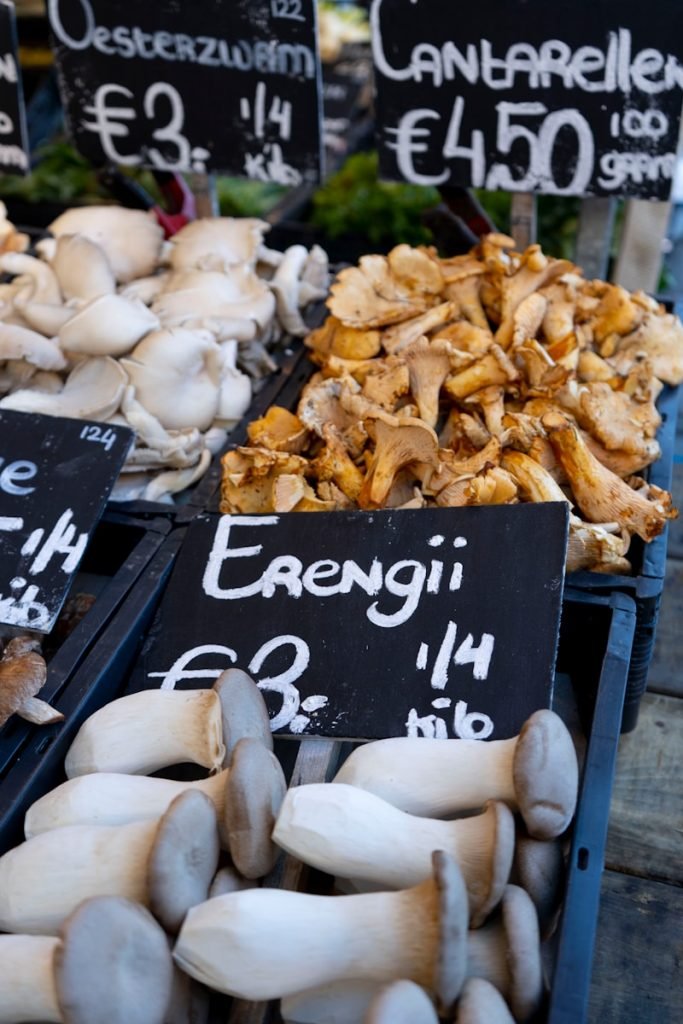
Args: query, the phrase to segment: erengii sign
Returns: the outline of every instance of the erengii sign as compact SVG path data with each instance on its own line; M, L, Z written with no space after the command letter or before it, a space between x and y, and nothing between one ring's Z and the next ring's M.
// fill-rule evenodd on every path
M382 177L425 185L459 184L485 188L567 195L599 195L667 199L675 166L683 88L683 23L679 0L657 0L654 6L625 0L599 0L591 4L565 0L493 0L479 4L445 3L441 0L373 0L371 19L377 99L377 130Z

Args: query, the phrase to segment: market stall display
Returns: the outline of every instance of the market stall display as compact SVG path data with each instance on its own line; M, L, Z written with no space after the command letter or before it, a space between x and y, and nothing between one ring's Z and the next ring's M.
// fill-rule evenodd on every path
M676 385L683 379L683 330L679 320L642 293L629 294L617 286L584 280L571 262L546 257L537 245L517 254L510 238L488 235L470 254L443 260L432 250L398 246L387 256L362 256L359 266L341 271L333 285L327 321L305 340L320 371L303 390L295 418L275 436L258 421L250 428L251 443L223 456L222 512L478 505L544 500L568 502L572 510L567 568L615 572L629 571L628 552L633 535L650 541L675 514L669 494L649 485L638 475L661 453L655 435L661 419L654 403L664 383ZM272 411L270 424L285 416Z

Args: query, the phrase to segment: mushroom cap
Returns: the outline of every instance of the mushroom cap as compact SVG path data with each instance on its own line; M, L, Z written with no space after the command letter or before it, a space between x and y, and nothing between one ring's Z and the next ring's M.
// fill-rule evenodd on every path
M508 993L509 1003L516 1021L526 1021L538 1010L543 991L542 970L539 929L536 911L530 896L521 888L515 885L508 885L505 891L502 902L502 915L507 944L506 957L510 981Z
M26 700L36 695L45 684L47 673L45 660L40 653L40 641L30 636L18 636L9 641L0 659L0 727L12 716Z
M164 233L153 213L114 206L85 206L68 209L47 227L56 238L62 235L83 235L100 246L104 251L117 281L124 283L151 274L156 267L160 256Z
M160 328L160 320L138 299L128 298L118 294L104 294L91 299L69 319L59 332L59 342L64 350L95 355L121 355L129 351L148 333Z
M208 897L210 899L230 893L244 890L255 887L253 881L243 878L232 865L227 865L219 870L216 874L212 882L209 890Z
M528 836L522 835L517 838L513 867L514 881L526 890L536 907L542 936L547 939L552 932L561 898L564 875L564 857L560 840L538 840Z
M440 1015L450 1015L466 977L468 928L469 913L467 892L460 868L454 860L443 851L437 850L432 853L432 866L438 901L439 915L438 925L440 942L438 958L434 968L434 981L433 986Z
M137 904L119 897L105 896L84 900L66 920L61 929L62 941L55 952L55 981L58 1001L65 1024L163 1024L171 990L173 966L166 936L147 910Z
M470 883L469 893L472 913L471 926L475 928L480 926L499 902L510 875L515 849L515 830L514 815L503 801L487 801L483 812L493 817L493 835L491 841L488 865L490 870L488 876L483 880L483 884Z
M245 672L237 668L230 668L219 676L213 687L221 702L223 721L223 739L226 750L223 766L227 767L230 763L235 747L240 740L247 737L257 739L269 750L273 750L273 741L267 708L260 690L252 678Z
M231 856L237 870L247 879L257 879L268 873L273 867L280 852L271 839L272 831L286 792L286 783L278 759L256 738L243 738L235 747L226 789L226 801L223 819Z
M85 418L105 420L117 411L129 379L118 361L106 356L88 358L77 364L69 375L62 390L53 394L28 388L16 391L0 400L0 408L71 418Z
M188 910L207 899L208 890L217 868L220 850L215 808L211 800L199 790L187 790L174 799L160 820L147 867L147 876L150 908L165 928L172 933L177 932Z
M578 763L572 738L562 719L550 709L542 709L532 714L520 731L513 762L513 782L518 805L530 835L537 839L549 839L557 837L568 827L575 810L578 791Z
M468 978L464 986L458 1002L457 1011L453 1024L514 1024L512 1016L505 1000L498 990L487 980L480 978Z
M364 1020L364 1024L438 1024L438 1018L432 1002L424 989L412 981L403 979L395 982L382 989L372 1003Z

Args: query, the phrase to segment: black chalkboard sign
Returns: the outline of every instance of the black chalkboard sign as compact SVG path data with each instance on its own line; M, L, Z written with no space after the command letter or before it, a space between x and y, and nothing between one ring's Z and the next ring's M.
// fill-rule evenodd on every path
M19 68L15 9L14 4L5 0L0 0L0 172L9 173L27 173L29 169L29 152L22 84Z
M667 199L675 164L683 86L683 22L680 0L658 0L654 7L636 0L553 0L490 0L484 3L446 3L442 0L374 0L371 11L377 98L378 139L381 176L426 185L450 184L562 195L601 195Z
M516 734L531 712L550 703L562 593L568 514L565 503L492 507L256 516L199 516L190 527L159 612L157 628L144 653L142 669L148 684L170 688L188 681L205 686L233 663L256 678L270 706L272 729L281 733L369 739L408 734L413 735L505 738Z
M48 10L53 36L62 98L71 135L80 152L97 164L141 165L172 172L219 170L289 186L319 180L321 153L319 66L316 45L316 8L314 0L159 0L155 3L122 4L119 0L48 0Z
M133 440L133 432L128 428L86 421L0 410L0 623L46 632L52 628L87 544L89 536L104 510L104 506Z

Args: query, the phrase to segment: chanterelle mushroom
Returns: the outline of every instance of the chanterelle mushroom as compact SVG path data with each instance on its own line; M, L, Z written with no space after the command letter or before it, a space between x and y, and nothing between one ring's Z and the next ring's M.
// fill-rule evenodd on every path
M357 499L360 507L365 509L382 508L394 479L398 471L412 463L425 464L437 467L438 440L433 430L419 419L398 417L379 413L366 421L366 428L373 438L375 446L368 471Z

